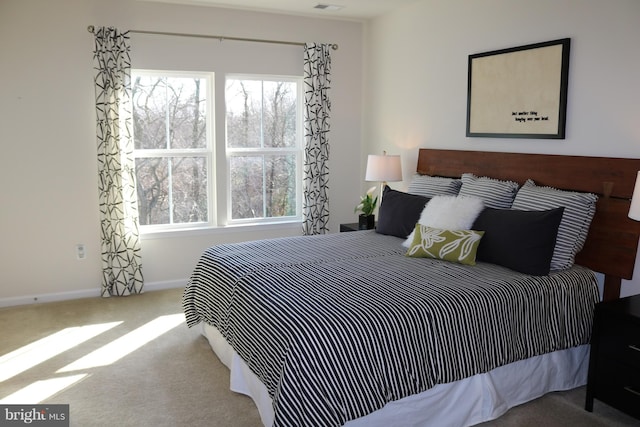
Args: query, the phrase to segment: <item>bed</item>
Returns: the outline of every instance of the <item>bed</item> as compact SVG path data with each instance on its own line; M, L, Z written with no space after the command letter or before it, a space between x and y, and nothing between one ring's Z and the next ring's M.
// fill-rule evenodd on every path
M626 217L640 160L626 159L420 149L417 171L420 176L457 180L472 175L471 185L461 184L466 191L479 188L475 184L510 182L533 191L570 191L574 195L592 194L593 212L579 250L565 267L531 275L493 262L462 263L408 256L404 237L371 231L276 239L213 246L203 253L185 289L183 303L188 326L200 325L216 354L231 370L231 389L253 397L265 426L337 425L410 425L472 425L498 417L510 408L552 391L574 388L585 384L593 307L599 299L597 273L604 275L603 299L618 298L622 278L631 278L640 231L638 225ZM495 235L487 229L482 239ZM517 202L526 207L526 197Z

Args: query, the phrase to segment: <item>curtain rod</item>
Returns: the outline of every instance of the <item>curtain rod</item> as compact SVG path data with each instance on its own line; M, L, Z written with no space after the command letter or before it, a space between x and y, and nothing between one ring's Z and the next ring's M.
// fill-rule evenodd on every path
M129 30L129 32L139 34L161 35L168 36L190 37L199 38L217 39L221 42L225 40L240 41L264 43L279 44L289 45L304 46L306 43L262 39L248 38L232 37L200 34L182 33L164 32L141 30ZM95 34L95 27L91 25L87 27L88 32ZM333 50L338 50L338 44L330 44Z

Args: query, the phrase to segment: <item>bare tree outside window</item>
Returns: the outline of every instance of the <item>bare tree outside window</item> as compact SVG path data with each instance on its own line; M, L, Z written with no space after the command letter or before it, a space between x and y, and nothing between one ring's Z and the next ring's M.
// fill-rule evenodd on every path
M141 225L166 228L185 226L205 226L214 224L209 210L217 204L226 205L228 199L212 200L214 183L208 181L215 176L228 189L230 204L227 208L227 222L261 222L300 217L300 172L302 159L301 128L302 123L301 78L264 78L256 76L232 76L226 78L226 89L224 93L226 108L224 128L226 136L225 157L215 160L219 171L226 170L227 174L213 173L215 141L209 131L214 125L208 122L213 115L213 73L186 73L133 70L132 75L133 123L139 216Z
M297 81L261 80L228 78L225 92L226 108L227 151L229 156L231 203L231 216L233 220L259 218L290 217L296 216L298 211L297 194L298 189L297 174L299 154L299 138L298 85Z
M190 223L208 221L206 106L206 79L190 77L176 77L133 73L132 83L134 138L136 153L136 171L140 224L145 225Z

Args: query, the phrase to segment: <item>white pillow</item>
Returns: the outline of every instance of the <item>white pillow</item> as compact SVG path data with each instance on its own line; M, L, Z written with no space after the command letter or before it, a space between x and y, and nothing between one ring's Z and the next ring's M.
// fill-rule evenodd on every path
M469 196L435 196L427 203L420 216L418 223L429 227L447 230L469 230L477 217L484 208L484 203L480 198ZM404 247L410 247L413 241L414 233L413 231L403 243Z

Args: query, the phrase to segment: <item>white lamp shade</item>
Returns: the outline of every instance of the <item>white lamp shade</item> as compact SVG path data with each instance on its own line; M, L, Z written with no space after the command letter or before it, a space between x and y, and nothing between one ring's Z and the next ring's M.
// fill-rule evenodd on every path
M628 216L630 218L637 221L640 221L640 172L638 172L634 189L633 195L631 200L631 204Z
M400 155L368 155L368 158L366 170L365 181L374 181L393 182L402 181L402 173Z

